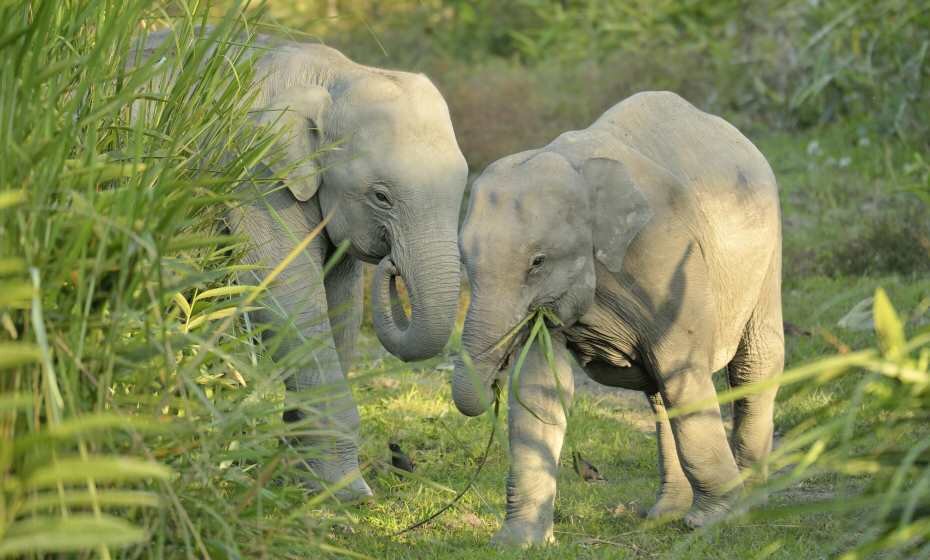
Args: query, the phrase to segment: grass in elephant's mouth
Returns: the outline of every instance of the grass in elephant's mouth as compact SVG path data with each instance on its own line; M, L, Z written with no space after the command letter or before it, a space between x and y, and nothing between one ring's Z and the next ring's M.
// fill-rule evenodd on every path
M525 355L541 328L547 330L556 328L562 324L555 312L545 307L540 307L529 313L488 350L482 355L489 355L503 348L508 347L497 369L499 372L508 369L518 348L522 346L521 355Z
M552 423L543 419L529 406L523 400L520 395L521 378L525 362L533 345L537 340L546 362L555 380L559 395L565 415L569 416L570 408L564 398L564 394L555 369L555 361L550 330L550 325L560 325L561 323L555 313L547 308L541 307L529 315L529 321L532 325L515 364L511 375L510 388L513 392L515 401L537 419L546 424Z

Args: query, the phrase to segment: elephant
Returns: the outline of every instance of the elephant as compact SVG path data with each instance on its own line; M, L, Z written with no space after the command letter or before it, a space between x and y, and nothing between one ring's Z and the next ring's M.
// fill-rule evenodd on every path
M725 366L732 387L758 383L781 374L784 358L781 300L781 232L778 188L771 167L754 145L727 121L701 111L672 92L643 92L619 102L584 130L565 132L546 146L502 158L488 166L475 181L458 242L472 293L461 338L464 357L456 359L452 390L456 407L467 416L481 415L497 397L495 387L528 336L525 318L544 309L553 346L548 360L538 345L531 348L518 378L511 372L508 410L510 468L506 486L506 520L495 538L502 543L533 544L551 540L557 469L573 390L572 360L599 384L644 392L655 414L661 484L649 518L682 518L692 529L723 517L741 494L745 478L762 479L773 436L773 411L777 388L763 387L735 402L732 442L728 440L711 376ZM686 405L692 409L669 419L668 409Z
M384 348L405 361L425 359L441 352L453 329L459 301L461 272L457 241L460 208L467 177L467 163L456 141L446 101L430 79L421 74L363 66L330 47L259 36L251 42L257 92L252 113L257 124L271 127L280 135L260 168L272 180L240 187L243 203L228 209L227 228L250 241L244 261L258 270L239 277L243 283L256 284L304 238L327 219L321 233L274 279L251 319L267 327L262 336L273 335L272 355L286 382L284 421L302 421L300 443L314 490L326 486L343 500L367 499L373 493L359 471L358 452L359 413L347 382L362 317L363 293L363 263L376 264L371 295L374 329ZM398 276L404 281L410 304L409 317L396 297ZM347 243L346 256L323 277L324 263ZM151 53L171 31L150 37L146 47Z

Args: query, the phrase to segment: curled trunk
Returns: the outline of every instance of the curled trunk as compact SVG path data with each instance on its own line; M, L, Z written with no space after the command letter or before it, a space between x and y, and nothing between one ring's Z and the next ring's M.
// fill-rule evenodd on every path
M445 345L454 326L458 306L460 283L460 268L457 247L453 238L451 242L434 241L421 244L411 244L398 257L388 256L381 260L377 268L372 284L373 323L379 339L387 350L405 361L426 359L440 353ZM398 296L397 283L398 276L404 280L410 300L411 314L407 316Z

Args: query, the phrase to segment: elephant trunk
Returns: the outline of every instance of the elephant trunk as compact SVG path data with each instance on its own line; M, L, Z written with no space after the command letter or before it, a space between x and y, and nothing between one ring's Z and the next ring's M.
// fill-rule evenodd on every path
M462 335L462 353L467 353L471 363L467 364L461 357L456 360L454 369L452 390L454 402L459 411L467 416L477 416L484 413L494 401L495 397L491 387L500 373L500 369L514 347L514 340L500 344L502 338L507 334L513 325L508 320L512 314L504 311L500 308L504 303L500 302L492 309L483 309L479 300L473 298L467 314Z
M437 235L432 240L395 245L392 255L384 257L379 263L372 284L373 323L379 339L388 351L405 361L421 360L434 356L442 351L453 329L458 307L460 284L460 266L456 238L454 232L449 235ZM407 317L397 293L397 276L404 280L410 300L411 314ZM427 235L436 233L426 228Z

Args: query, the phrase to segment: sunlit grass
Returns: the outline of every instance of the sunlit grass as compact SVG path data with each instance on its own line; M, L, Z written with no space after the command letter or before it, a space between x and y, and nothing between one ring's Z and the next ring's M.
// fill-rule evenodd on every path
M558 546L526 552L492 550L488 542L503 520L507 466L506 402L502 403L499 433L476 485L454 508L418 530L395 538L393 533L421 519L453 498L453 492L397 475L380 465L388 461L387 440L397 439L418 464L418 475L456 491L466 486L482 453L491 414L473 420L461 416L452 404L449 372L429 364L411 371L388 359L385 363L381 388L360 393L363 420L364 454L374 465L367 475L379 497L376 503L358 512L360 524L354 534L337 537L343 545L383 558L435 557L474 558L492 554L507 558L560 558L569 556L719 558L792 558L827 557L857 544L861 526L870 522L863 509L809 511L818 501L838 497L845 504L861 493L868 479L856 474L845 481L824 466L798 477L791 470L774 477L768 505L755 509L751 517L739 516L724 525L693 534L676 523L655 527L642 520L639 512L652 505L658 485L656 447L650 410L643 396L608 389L594 394L580 389L573 405L559 474L555 529ZM780 446L811 429L805 423L831 410L823 405L845 401L864 375L852 372L821 387L801 384L802 391L783 389L775 412ZM815 331L827 330L846 341L854 351L875 344L871 335L836 329L835 322L849 309L845 304L825 307L815 318L806 313L812 300L827 301L841 281L811 278L806 292L785 295L786 315ZM890 286L890 294L900 308L915 308L930 291L930 285L886 278L860 281L863 295L881 284ZM836 351L818 335L788 337L789 370ZM605 484L584 483L573 473L567 451L578 448L609 480ZM782 465L798 462L785 454Z

